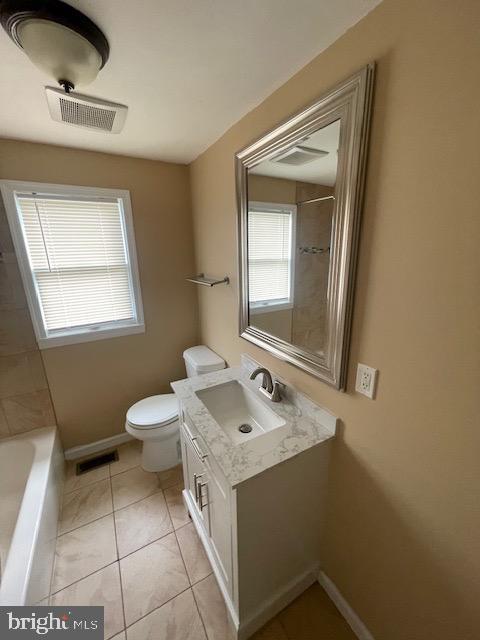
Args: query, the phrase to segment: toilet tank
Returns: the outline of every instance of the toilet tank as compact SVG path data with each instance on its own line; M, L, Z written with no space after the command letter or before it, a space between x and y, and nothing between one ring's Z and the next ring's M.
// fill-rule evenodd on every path
M188 378L219 370L224 369L226 365L225 361L219 356L206 346L201 345L190 348L184 351L183 356L185 363Z

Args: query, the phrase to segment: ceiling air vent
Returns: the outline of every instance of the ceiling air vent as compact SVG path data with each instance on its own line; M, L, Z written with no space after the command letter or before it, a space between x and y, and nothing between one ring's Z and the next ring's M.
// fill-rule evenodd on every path
M272 159L273 162L284 164L300 166L316 160L329 154L327 151L296 145L280 155L279 155Z
M74 93L67 93L61 89L46 87L45 89L50 113L52 120L81 127L109 133L119 133L123 127L128 109L126 106Z

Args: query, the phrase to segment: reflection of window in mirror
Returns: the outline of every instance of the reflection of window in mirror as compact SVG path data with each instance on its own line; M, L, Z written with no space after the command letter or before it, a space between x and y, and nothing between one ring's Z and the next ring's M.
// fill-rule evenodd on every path
M339 388L345 387L346 352L351 311L355 249L359 219L365 148L374 67L369 65L281 125L236 154L237 196L239 207L239 230L240 336Z
M248 221L248 273L250 314L258 314L291 308L293 304L293 292L295 260L295 251L296 205L261 202L249 202Z

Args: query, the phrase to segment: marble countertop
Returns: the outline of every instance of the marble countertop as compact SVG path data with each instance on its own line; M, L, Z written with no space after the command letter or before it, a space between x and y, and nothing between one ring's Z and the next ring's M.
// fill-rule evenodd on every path
M249 375L259 364L247 356L242 356L242 365L191 378L173 382L171 386L232 488L250 478L310 448L334 437L337 421L336 417L287 384L282 401L278 403L271 403L258 391L259 379L250 382ZM286 424L273 430L239 444L234 444L215 420L195 392L233 380L239 380L252 391L276 413L285 420Z

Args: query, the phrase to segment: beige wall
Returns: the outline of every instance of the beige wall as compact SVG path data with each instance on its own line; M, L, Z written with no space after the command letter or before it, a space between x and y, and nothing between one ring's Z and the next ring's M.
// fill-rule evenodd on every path
M0 178L126 189L130 191L145 315L146 333L142 334L48 349L41 352L63 442L66 447L90 442L124 431L125 412L132 403L148 395L169 391L169 381L185 376L182 355L183 349L197 342L196 290L184 280L194 269L188 170L185 166L29 143L0 140Z
M262 313L250 313L250 324L282 339L290 342L292 339L292 309L281 309L276 311L270 311Z
M248 176L248 197L250 201L273 202L283 204L296 204L296 182L291 180L252 174Z
M327 530L322 545L325 570L379 640L474 640L480 627L480 524L479 325L480 84L477 77L480 54L480 6L476 0L387 0L231 129L191 166L197 265L204 271L232 276L232 286L199 293L202 339L231 363L237 363L241 352L248 352L335 413L342 421L332 456ZM233 153L372 59L378 62L370 156L360 251L347 393L340 393L237 337L236 223ZM377 400L371 401L353 392L356 362L361 361L380 369Z

